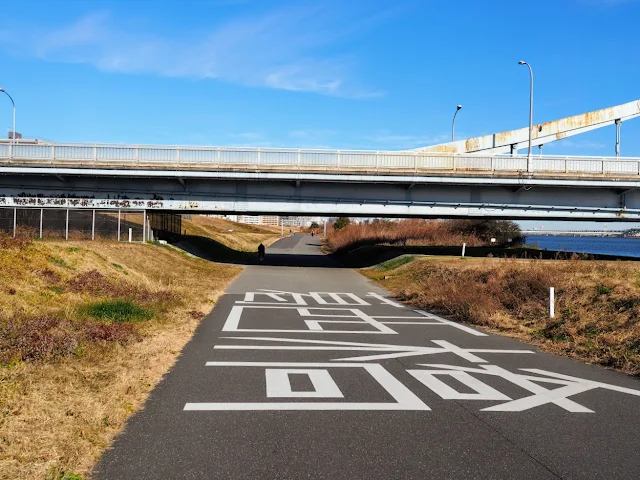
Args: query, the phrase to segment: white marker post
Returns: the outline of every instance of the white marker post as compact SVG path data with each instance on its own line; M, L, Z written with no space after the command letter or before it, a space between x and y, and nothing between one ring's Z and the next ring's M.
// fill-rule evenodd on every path
M466 247L466 243L463 243L462 250L462 255L460 256L465 257Z
M129 228L129 241L131 244L132 240L132 228Z
M554 319L555 315L555 291L554 287L550 287L549 306L549 317Z

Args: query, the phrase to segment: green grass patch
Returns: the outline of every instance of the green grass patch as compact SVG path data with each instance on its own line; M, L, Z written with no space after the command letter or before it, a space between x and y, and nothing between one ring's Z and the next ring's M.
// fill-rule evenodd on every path
M376 266L377 269L385 271L392 270L401 266L409 263L414 260L414 256L410 255L402 255L400 256L383 262Z
M48 289L49 290L57 294L63 294L64 292L64 290L58 287L54 286L49 286Z
M612 287L607 286L603 285L599 285L597 288L597 291L599 295L608 295L612 293L613 289Z
M80 248L74 247L68 247L67 250L68 252L75 253L80 251Z
M68 269L72 269L72 267L64 260L60 258L55 256L51 256L49 259L50 262L55 265L64 268Z
M117 270L121 271L123 274L128 275L128 272L120 265L116 263L112 263L112 266Z
M120 323L132 322L136 322L144 320L150 320L155 315L149 310L144 308L129 300L109 300L90 304L85 307L85 313L97 319L102 320Z

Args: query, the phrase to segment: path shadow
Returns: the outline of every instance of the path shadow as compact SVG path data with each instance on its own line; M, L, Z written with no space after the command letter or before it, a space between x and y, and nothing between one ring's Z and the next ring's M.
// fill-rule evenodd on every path
M399 246L377 245L362 246L355 249L327 255L319 254L305 254L279 253L277 248L267 249L267 254L262 262L258 261L257 253L238 251L206 237L191 235L184 235L173 245L195 256L220 263L243 265L333 268L363 268L370 267L403 255L461 256L461 248L457 246ZM567 260L576 258L584 260L613 260L638 261L638 258L606 255L584 254L524 248L484 247L467 247L465 255L469 257L486 257L555 260ZM318 239L306 240L305 246L322 247Z

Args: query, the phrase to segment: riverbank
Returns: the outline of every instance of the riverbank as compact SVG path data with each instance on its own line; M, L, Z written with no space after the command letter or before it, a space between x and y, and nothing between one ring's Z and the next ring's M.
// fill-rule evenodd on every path
M148 394L172 365L200 321L211 309L226 286L242 270L236 266L213 264L166 246L109 242L31 241L1 237L0 242L0 479L33 478L52 480L83 478L129 417L142 406Z
M400 299L412 305L540 346L545 351L566 355L634 375L640 375L640 271L638 263L582 260L552 261L518 259L403 256L387 261L375 267L361 270L364 275L378 282ZM548 318L549 289L552 285L556 290L556 319Z

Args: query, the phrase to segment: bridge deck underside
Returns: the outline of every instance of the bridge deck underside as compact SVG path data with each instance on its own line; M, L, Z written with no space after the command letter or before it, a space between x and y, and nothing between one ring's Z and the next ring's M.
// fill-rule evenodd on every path
M263 213L303 215L333 215L441 218L460 217L480 217L526 219L538 218L551 219L640 221L640 192L635 184L611 183L598 187L598 182L585 183L575 182L569 187L560 183L538 185L523 183L522 179L514 178L502 184L480 183L471 178L432 183L420 183L385 180L381 177L377 182L368 181L315 179L291 180L260 178L244 179L123 176L111 177L108 171L101 176L77 175L55 175L43 171L41 175L27 174L23 175L7 174L0 175L0 206L9 207L59 208L140 209L198 213Z

